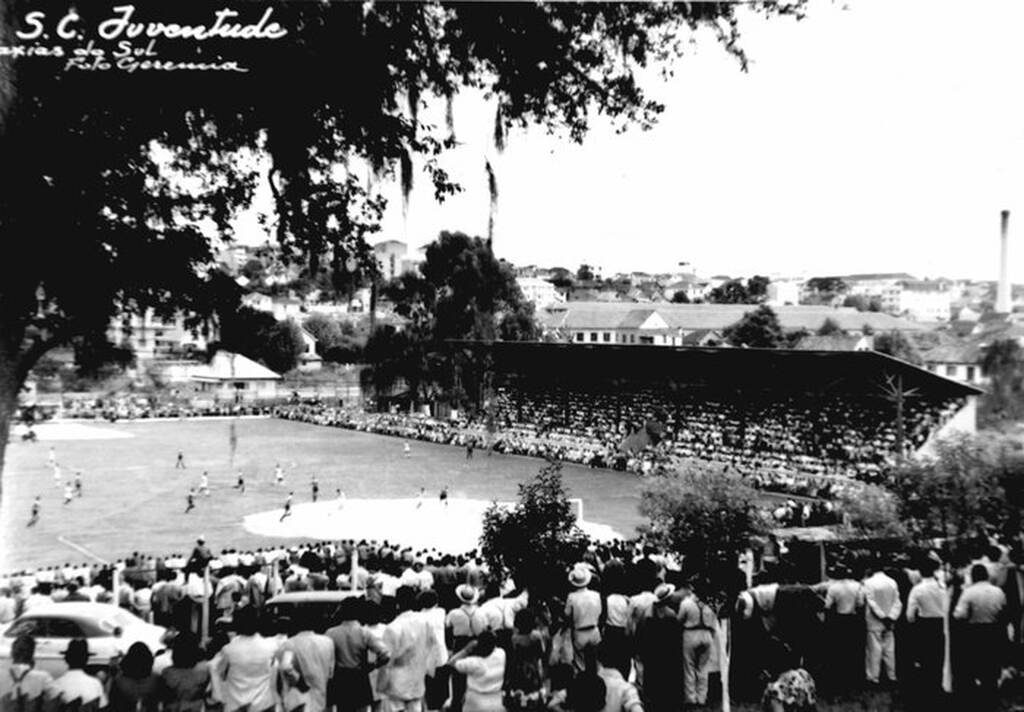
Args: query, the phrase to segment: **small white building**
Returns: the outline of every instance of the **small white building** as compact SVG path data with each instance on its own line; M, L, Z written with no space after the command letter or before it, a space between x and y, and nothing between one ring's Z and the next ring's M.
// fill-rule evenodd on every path
M303 342L303 350L299 357L299 370L304 371L316 371L322 368L323 359L316 351L317 342L314 336L304 328L300 327L300 332Z
M770 306L798 305L800 303L801 283L794 281L771 281L767 287L767 297L765 303Z
M551 282L545 279L534 277L518 277L516 281L525 299L530 302L538 309L545 307L551 304L565 302L565 296L557 290Z
M282 376L242 355L224 351L218 351L209 364L193 369L189 379L194 383L197 396L210 398L216 402L239 403L272 399L278 396L278 384Z

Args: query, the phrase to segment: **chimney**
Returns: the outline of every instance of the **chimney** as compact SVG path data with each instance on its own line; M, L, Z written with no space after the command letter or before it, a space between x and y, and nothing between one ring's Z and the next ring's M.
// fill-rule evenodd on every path
M1012 310L1011 297L1011 289L1008 277L1008 228L1009 210L1001 210L1000 262L999 273L995 310L1001 313L1008 313Z

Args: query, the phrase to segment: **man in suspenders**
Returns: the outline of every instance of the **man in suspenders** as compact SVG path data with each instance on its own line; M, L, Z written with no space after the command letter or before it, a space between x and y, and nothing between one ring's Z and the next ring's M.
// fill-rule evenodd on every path
M687 704L705 705L707 700L710 658L717 618L713 609L699 597L699 584L692 594L681 602L678 616L683 628L684 678L685 700Z
M477 614L478 592L476 588L467 584L457 586L455 593L460 603L459 607L448 612L445 623L448 646L450 651L457 652L466 646L470 641L474 640L479 631L474 629L474 619L480 620ZM452 672L452 695L451 712L460 712L466 689L466 679L464 675Z

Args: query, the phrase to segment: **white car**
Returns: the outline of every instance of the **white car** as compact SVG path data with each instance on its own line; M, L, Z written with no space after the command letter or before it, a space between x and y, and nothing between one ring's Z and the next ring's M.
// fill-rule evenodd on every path
M154 655L165 647L163 641L167 632L165 628L147 623L128 611L111 604L84 602L61 602L37 605L14 620L0 633L0 672L7 670L11 663L11 646L18 636L27 633L35 639L35 667L57 677L67 669L62 655L73 638L86 638L91 655L87 664L90 669L107 667L125 653L132 644L140 641L146 644Z

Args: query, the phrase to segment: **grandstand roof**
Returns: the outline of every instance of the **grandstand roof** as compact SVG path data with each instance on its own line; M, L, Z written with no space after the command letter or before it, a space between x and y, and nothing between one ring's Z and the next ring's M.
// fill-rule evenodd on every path
M282 376L242 355L224 351L218 351L209 364L196 368L191 374L191 379L199 381L212 381L217 382L226 381L263 380L280 380Z
M919 394L940 398L977 395L981 390L874 351L858 352L630 345L517 342L486 343L463 341L452 344L477 352L477 356L489 353L495 373L534 379L614 388L617 381L663 388L704 388L814 394L847 394L855 396L881 396L888 379L902 377L904 389L917 388Z
M756 309L758 305L738 304L685 304L661 303L648 307L639 307L635 302L612 302L575 301L546 307L538 312L538 318L545 327L571 330L633 328L637 317L633 312L657 312L670 328L686 330L705 329L721 330L737 322L747 313ZM867 324L876 331L920 331L925 328L920 324L878 312L861 312L851 308L834 308L818 305L798 305L773 307L783 329L791 331L802 329L813 331L821 327L826 319L833 319L842 330L859 331Z

